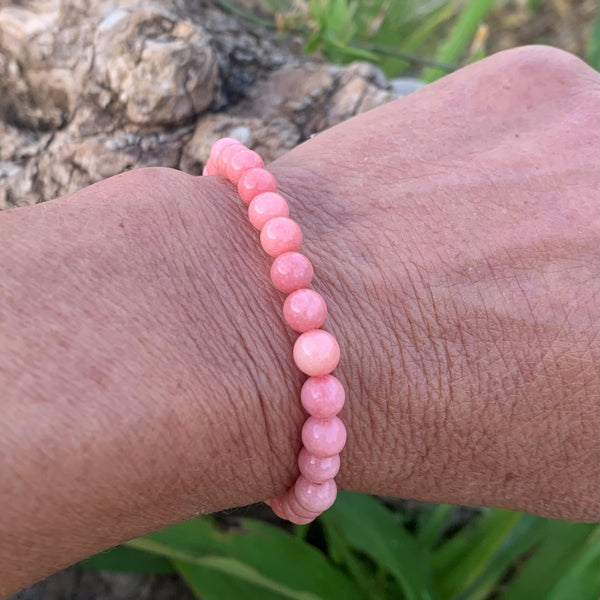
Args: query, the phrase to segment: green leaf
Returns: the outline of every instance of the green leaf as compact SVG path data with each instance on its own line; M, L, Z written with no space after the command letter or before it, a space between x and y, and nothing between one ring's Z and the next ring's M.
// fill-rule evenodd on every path
M600 528L597 528L594 533L590 536L586 545L582 550L580 557L575 561L571 568L566 571L546 600L569 600L572 598L576 598L584 600L589 599L597 599L600 595L600 579L597 574L600 572Z
M441 538L441 534L444 527L453 508L453 505L448 505L440 504L432 511L422 517L419 529L418 528L417 539L420 545L428 549L432 549L438 542Z
M533 598L549 598L557 592L554 590L563 588L562 579L569 577L573 569L577 570L579 561L583 560L587 564L591 564L597 574L598 565L594 554L587 555L588 544L597 543L598 537L598 526L589 524L563 522L561 521L546 520L542 539L537 550L521 569L499 597L502 600L529 600ZM584 600L597 600L597 580L592 588L582 591L582 595L558 596L562 598Z
M327 18L327 7L325 3L321 0L310 0L309 5L309 13L318 24L322 27L326 26Z
M328 554L336 564L344 565L356 583L361 589L364 595L368 597L372 584L374 574L353 552L345 536L335 527L328 526L327 520L322 517L321 522L327 543Z
M438 575L437 580L437 589L442 597L452 597L473 583L482 574L506 539L511 533L523 517L522 513L504 510L489 510L460 532L438 550L432 554L432 562Z
M178 572L195 594L203 600L238 600L242 598L259 598L263 600L280 600L285 597L280 594L266 589L260 585L256 585L246 580L228 576L221 571L207 566L202 566L178 560L173 560Z
M170 561L166 558L125 546L117 546L107 551L100 553L85 560L79 563L82 567L100 570L137 573L152 573L156 574L171 573L176 572Z
M310 35L303 49L303 52L309 54L317 51L322 44L323 43L322 36L320 31L316 31Z
M587 60L590 65L597 70L600 71L600 12L599 12L589 38L587 46Z
M319 550L287 532L262 522L242 519L240 530L221 532L211 518L206 517L181 524L129 543L133 547L156 552L177 561L177 569L191 573L182 562L194 565L200 569L211 569L213 573L211 581L205 584L213 589L217 577L232 578L252 587L261 586L263 591L291 597L290 593L331 600L356 599L361 598L350 580L342 572L335 568ZM194 577L195 585L202 581L202 576ZM215 562L217 558L233 562ZM241 597L255 597L248 592ZM197 593L206 593L198 588Z
M450 34L441 46L436 54L436 59L440 62L453 63L459 60L467 46L472 40L482 20L492 7L495 0L469 0L457 20ZM426 82L431 82L445 74L442 69L429 68L424 71L423 78Z
M345 537L349 546L369 557L394 576L407 600L422 600L435 598L429 572L426 567L425 557L420 548L400 523L392 512L388 510L378 501L370 496L353 493L340 493L336 502L321 518L324 527L334 530L336 534Z
M333 40L325 38L325 43L330 49L338 52L346 58L353 60L363 60L375 63L379 62L379 57L373 52L353 46L344 45Z
M333 0L325 3L328 10L327 15L327 27L335 31L337 31L344 27L349 18L349 12L346 0Z
M541 538L545 526L544 519L531 515L525 514L518 522L502 542L498 549L482 568L478 576L456 596L453 600L485 600L496 590L501 586L511 566L517 564L520 558L532 549Z
M129 543L135 548L169 557L176 565L188 582L192 584L192 589L202 597L206 597L205 581L202 569L211 570L213 574L220 573L228 578L233 578L241 582L245 582L257 587L263 588L262 592L273 592L284 598L292 600L319 600L319 597L310 593L300 592L276 582L263 575L253 568L242 562L232 558L220 556L195 556L184 551L179 551L157 541L146 538ZM190 580L187 579L186 574L190 574ZM199 574L194 568L200 568Z

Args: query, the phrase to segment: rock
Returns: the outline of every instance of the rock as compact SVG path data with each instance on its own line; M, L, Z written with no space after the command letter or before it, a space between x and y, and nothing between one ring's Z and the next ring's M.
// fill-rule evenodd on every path
M402 77L390 80L390 84L393 91L395 95L399 97L407 95L419 89L425 85L425 83L417 78L409 77Z
M100 86L111 90L116 102L123 105L122 110L117 106L112 109L123 113L128 121L139 124L161 125L182 123L206 109L212 103L217 75L216 63L206 35L199 26L187 21L178 21L159 11L130 11L117 7L101 20L94 35L95 61L92 76Z
M30 204L75 191L94 182L129 169L158 165L178 168L195 175L201 172L212 142L225 134L239 139L271 161L315 133L393 98L395 94L377 68L363 63L338 68L302 54L298 39L277 37L199 0L115 0L109 3L91 3L86 0L31 0L27 2L0 6L0 131L3 141L0 153L0 208Z
M196 175L200 174L207 158L212 144L221 137L233 137L260 153L267 164L298 144L301 140L300 131L291 121L283 117L274 117L270 119L262 119L250 116L236 116L224 114L215 114L207 116L199 121L191 139L184 148L179 167L186 172Z

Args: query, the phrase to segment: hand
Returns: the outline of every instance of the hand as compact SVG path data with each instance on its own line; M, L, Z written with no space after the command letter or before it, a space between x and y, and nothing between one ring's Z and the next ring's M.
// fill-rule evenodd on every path
M316 288L323 291L330 304L329 328L342 340L341 376L349 392L348 410L342 415L350 430L340 485L367 492L437 501L509 507L560 518L598 519L598 298L599 76L580 61L560 51L535 46L503 53L471 66L412 95L333 128L284 156L270 167L284 187L306 234L306 252L317 267ZM284 454L289 438L278 444Z

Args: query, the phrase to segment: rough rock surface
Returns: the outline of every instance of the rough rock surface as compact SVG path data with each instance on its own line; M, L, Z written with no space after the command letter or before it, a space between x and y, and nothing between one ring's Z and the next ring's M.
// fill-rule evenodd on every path
M258 30L200 0L122 0L92 3L87 0L29 0L18 3L0 2L0 208L31 204L77 190L98 180L137 167L159 165L178 168L197 175L201 170L211 144L218 136L233 135L261 152L268 162L316 132L391 99L396 95L377 69L364 63L344 68L330 66L302 55L298 40L277 38L269 32Z

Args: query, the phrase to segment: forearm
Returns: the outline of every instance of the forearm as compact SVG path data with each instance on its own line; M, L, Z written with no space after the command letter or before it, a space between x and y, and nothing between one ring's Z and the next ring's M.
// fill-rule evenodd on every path
M244 223L238 205L223 198L223 182L187 178L174 172L150 170L116 178L61 200L0 215L0 233L5 258L0 266L0 335L3 357L0 367L3 433L0 442L0 537L1 591L7 592L103 548L194 515L265 498L273 488L270 452L261 405L256 399L255 372L248 369L249 360L264 361L264 376L277 367L276 358L256 355L263 350L241 330L250 317L242 312L246 301L269 302L270 289L258 286L259 274L244 266L244 244L254 244L249 231L231 229ZM274 306L266 310L255 335L266 334L278 317ZM268 394L268 382L260 391Z

